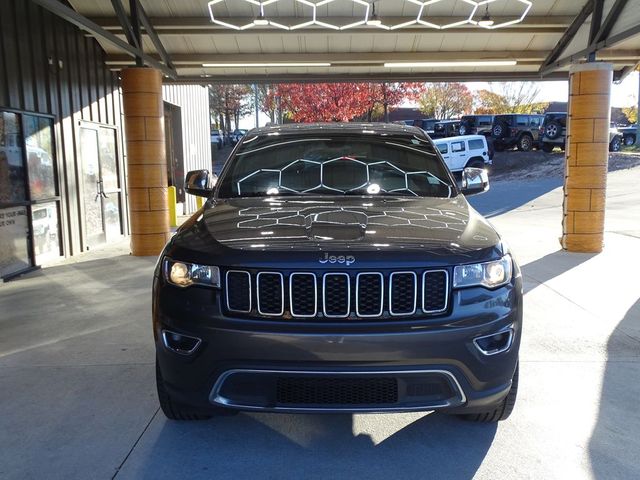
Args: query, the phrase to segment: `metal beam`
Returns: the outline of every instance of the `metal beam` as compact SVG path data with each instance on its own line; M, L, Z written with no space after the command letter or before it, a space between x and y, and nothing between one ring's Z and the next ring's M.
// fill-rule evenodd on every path
M593 11L594 5L594 0L587 0L587 2L579 13L574 19L551 52L547 56L540 67L539 72L542 73L546 67L559 58L573 39L578 31L583 25L586 20Z
M349 35L360 34L374 35L417 33L448 33L452 32L479 33L563 33L574 17L564 16L528 16L520 23L496 30L490 31L471 25L457 27L445 30L436 30L422 25L409 26L396 30L385 30L378 28L364 25L347 31ZM212 33L230 35L289 35L312 34L310 33L325 34L332 32L325 28L309 27L302 30L289 31L271 27L256 27L241 31L234 30L212 23L209 18L204 17L153 17L149 19L158 35L211 35ZM121 28L116 18L110 17L92 17L93 21L107 30L120 34ZM335 24L344 24L353 22L353 17L327 17L322 20ZM407 23L416 17L385 17L385 21L391 24ZM228 22L239 25L244 25L253 21L252 17L224 18ZM278 21L287 24L301 23L301 17L279 17ZM430 22L446 24L452 21L451 17L430 17ZM513 20L513 16L497 16L492 18L497 23Z
M606 39L597 43L593 44L586 48L571 55L554 62L543 69L539 72L543 75L547 75L557 69L568 65L582 59L591 53L602 49L609 48L634 36L640 34L640 24L638 24Z
M131 24L122 4L120 0L111 0L112 5L117 16L119 22L130 45L140 49L140 45L138 42L138 40L134 34Z
M287 83L322 83L355 82L429 82L474 81L537 81L568 80L568 72L554 72L542 79L536 71L531 72L488 72L484 73L470 72L407 73L375 73L353 74L268 74L256 75L248 74L236 75L196 76L185 76L164 82L170 84L196 84L200 85L217 84L264 84Z
M146 33L149 37L154 45L163 62L170 68L175 70L175 68L168 53L164 47L146 13L143 7L138 0L133 0L137 3L139 18L144 28Z
M533 62L536 66L547 54L547 50L513 51L486 51L449 52L436 51L406 52L393 51L389 52L367 52L359 53L355 52L317 53L266 53L244 54L218 54L212 53L178 54L171 55L175 65L179 67L200 67L206 63L220 63L241 65L251 63L276 63L315 62L330 63L335 66L363 66L380 65L387 62L454 61L497 60L517 60L519 65ZM634 61L640 57L640 49L626 49L602 52L603 59L628 61ZM125 65L130 63L131 59L127 55L119 54L107 55L107 63L111 65Z
M604 0L593 0L594 5L592 14L591 21L588 44L595 43L598 32L601 27L602 21L602 16L604 4ZM593 63L596 59L596 52L594 52L589 55L588 61Z
M33 0L34 3L39 5L54 14L84 30L134 57L138 56L142 59L149 65L159 70L165 75L171 78L175 78L178 74L165 65L159 62L152 57L144 53L139 49L129 44L78 13L74 10L66 6L57 0Z
M590 45L606 40L618 19L620 14L624 8L628 0L616 0L606 17L599 30L593 39L590 39Z
M138 12L138 0L129 0L131 22L133 34L136 40L137 45L142 45L142 42L140 30L140 24ZM136 56L136 66L141 67L144 65L142 58L140 56Z

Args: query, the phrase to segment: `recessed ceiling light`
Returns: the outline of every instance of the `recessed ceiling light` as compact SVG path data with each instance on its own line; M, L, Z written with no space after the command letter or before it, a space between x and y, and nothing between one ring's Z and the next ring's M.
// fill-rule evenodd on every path
M294 62L290 63L208 63L202 64L203 67L222 68L259 68L282 67L330 67L332 63L316 62Z
M491 66L513 66L517 65L517 61L513 60L479 60L477 61L436 61L414 62L393 62L385 63L383 67L390 68L421 68L456 67L468 67Z

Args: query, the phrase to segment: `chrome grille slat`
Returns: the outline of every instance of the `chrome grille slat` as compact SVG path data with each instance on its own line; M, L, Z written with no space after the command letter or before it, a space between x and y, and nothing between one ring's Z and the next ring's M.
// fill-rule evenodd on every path
M356 279L356 316L364 318L373 318L382 316L384 307L384 277L382 273L378 272L362 272L357 274ZM362 295L367 295L379 298L379 310L375 313L366 313L362 311L361 306ZM379 278L380 285L378 294L373 294L370 292L363 292L361 289L361 280L368 276L375 276Z
M389 281L389 311L392 316L407 316L412 315L416 312L417 304L417 276L415 272L411 271L399 271L391 273ZM394 282L403 281L402 278L408 276L412 278L412 292L403 287L401 292L404 296L410 294L412 297L412 309L394 309L394 304L403 303L397 299L394 299L394 288L398 288ZM402 279L397 279L399 277Z
M424 272L422 278L422 309L424 313L433 314L443 312L447 310L449 297L449 275L447 270L442 269L440 270L429 270ZM427 308L428 301L427 297L431 292L428 291L428 280L427 276L434 276L436 275L444 275L444 284L439 286L439 288L444 290L441 296L443 296L442 307L440 308ZM433 303L432 298L429 303Z
M246 271L236 270L228 270L225 276L226 304L228 310L241 313L251 313L252 305L251 277L250 273ZM244 276L248 277L246 278L248 289L246 295L240 291L244 285L237 283L245 281L240 278ZM239 298L230 299L230 295L232 288L232 284L238 292L233 292L234 296L238 296ZM246 308L240 308L239 302L245 301L248 307ZM233 284L230 280L230 277L234 277L235 279Z
M267 316L282 316L284 313L285 300L284 285L284 278L282 273L265 271L266 272L259 272L256 277L256 285L257 305L258 313ZM265 283L268 276L275 277L279 280L279 296L276 288L274 291L273 285L268 285L268 290L264 287L261 288L261 277L265 277ZM279 304L279 308L274 308L270 305L265 305L268 303L275 304ZM263 297L261 302L261 292Z
M318 292L316 276L314 273L300 272L295 272L290 274L289 279L289 306L291 315L300 318L312 318L317 316L318 312ZM295 285L296 279L303 279L306 278L311 278L313 285L313 312L307 314L300 312L296 313L295 305L296 301L294 298Z
M276 271L230 270L225 273L225 290L226 308L229 312L246 314L259 317L277 317L307 319L348 319L352 320L378 318L412 317L417 313L430 315L441 314L447 311L449 304L450 275L447 269L420 270L416 271L396 271L385 273L372 271L354 272L292 272L288 274Z
M351 312L351 276L347 273L325 273L323 276L323 293L322 297L323 311L324 316L328 318L347 318ZM329 293L329 289L333 289L333 285L327 285L327 280L331 281L332 276L334 278L346 278L346 291L344 296L346 297L346 308L340 311L345 313L331 313L327 307L327 300L330 295L333 296L333 293ZM341 295L339 291L337 295ZM338 302L342 299L338 298Z

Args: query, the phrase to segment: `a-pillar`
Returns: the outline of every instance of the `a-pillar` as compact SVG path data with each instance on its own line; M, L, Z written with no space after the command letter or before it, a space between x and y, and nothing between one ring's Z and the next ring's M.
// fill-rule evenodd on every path
M610 113L610 94L612 79L612 65L604 63L587 63L573 66L570 71L569 98L566 143L566 159L564 191L562 248L572 252L600 252L603 248L607 168L608 163Z
M131 240L131 254L137 256L158 255L170 237L168 206L168 186L164 128L164 114L162 96L162 78L159 71L149 68L126 68L122 73L123 108L126 137L128 180L127 184L130 212Z

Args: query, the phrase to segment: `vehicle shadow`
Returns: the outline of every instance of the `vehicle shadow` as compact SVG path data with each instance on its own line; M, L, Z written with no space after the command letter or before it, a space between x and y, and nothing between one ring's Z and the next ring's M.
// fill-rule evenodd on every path
M637 406L640 395L640 356L640 298L625 315L611 335L607 344L607 360L603 379L598 417L589 442L589 454L594 479L623 479L638 478L638 454L640 450L640 417Z
M545 178L534 181L497 181L492 183L489 191L481 195L472 196L468 198L469 203L481 214L487 218L494 217L516 209L531 202L564 184L562 178Z
M527 279L532 281L525 282L524 289L525 294L534 288L574 268L596 256L598 254L586 253L576 253L559 250L526 264L521 266L523 274Z
M201 423L183 423L167 421L163 418L157 420L158 432L148 432L151 442L138 448L138 458L131 458L121 473L123 478L252 478L355 478L378 479L400 478L407 479L469 479L474 476L490 448L497 429L496 424L473 424L446 415L421 413L411 414L327 415L295 415L242 413L234 417L224 417Z

